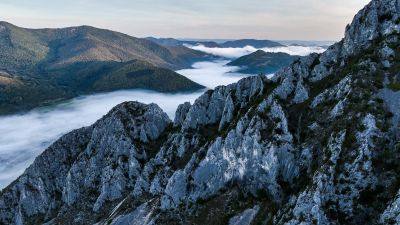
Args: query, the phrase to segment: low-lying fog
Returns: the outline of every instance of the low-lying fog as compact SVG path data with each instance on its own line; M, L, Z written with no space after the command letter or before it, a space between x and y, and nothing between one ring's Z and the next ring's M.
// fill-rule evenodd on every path
M219 85L227 85L235 82L244 77L249 76L249 75L244 74L236 72L241 68L234 66L226 66L226 64L230 62L226 60L219 60L211 62L199 62L192 65L193 69L187 69L176 71L185 76L195 82L202 84L202 85L212 89Z
M326 49L325 47L315 46L297 46L299 45L291 46L280 47L264 48L258 49L251 46L246 46L242 48L214 48L206 47L203 45L197 45L195 46L187 46L193 49L217 56L233 59L238 58L242 56L250 54L258 50L262 50L266 52L271 52L275 53L280 52L286 53L292 55L306 56L312 53L323 53Z
M19 115L0 117L0 190L20 175L33 162L34 158L60 136L74 129L89 125L94 122L109 111L114 106L125 101L137 101L145 103L156 103L173 119L175 111L178 105L186 101L193 103L196 98L202 94L205 90L193 93L171 94L165 94L142 90L126 90L80 97L64 103L51 107L37 109L25 114ZM236 73L228 73L231 71L236 71L238 67L225 67L226 61L217 61L215 62L201 62L193 64L193 69L189 69L178 71L183 75L209 88L213 88L218 85L230 84L247 75Z

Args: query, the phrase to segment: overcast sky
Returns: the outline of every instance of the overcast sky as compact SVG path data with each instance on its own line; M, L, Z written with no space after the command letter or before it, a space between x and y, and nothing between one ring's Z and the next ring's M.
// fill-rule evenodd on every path
M139 37L153 36L160 37L194 38L212 38L225 39L252 38L282 40L339 40L343 35L346 24L350 23L355 13L367 4L370 0L68 0L0 0L0 20L7 21L19 26L33 28L74 26L79 25L88 25L110 29L118 31Z

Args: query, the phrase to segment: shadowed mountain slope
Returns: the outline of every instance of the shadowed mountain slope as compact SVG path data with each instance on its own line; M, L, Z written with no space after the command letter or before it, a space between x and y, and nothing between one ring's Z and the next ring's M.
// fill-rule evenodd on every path
M283 68L287 66L295 60L299 58L299 56L294 56L284 53L268 53L261 50L255 52L232 61L226 65L233 66L238 66L243 68L239 71L243 73L254 74L270 74L274 73Z

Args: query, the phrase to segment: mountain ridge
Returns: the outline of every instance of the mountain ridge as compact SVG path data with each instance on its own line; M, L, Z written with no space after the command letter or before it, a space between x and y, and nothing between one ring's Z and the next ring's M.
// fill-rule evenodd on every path
M200 90L204 87L170 70L188 67L195 61L209 58L206 54L183 47L164 47L147 40L108 30L85 26L72 27L56 29L29 29L21 28L5 22L0 22L0 70L10 75L7 80L3 77L0 83L0 114L7 114L26 111L44 104L62 99L69 99L81 95L97 93L105 90L110 91L124 89L141 88L163 92L182 92ZM147 74L146 79L142 76L140 80L135 80L132 75L128 80L125 75L115 73L123 67L127 69L126 64L137 65L136 69L131 66L131 71L125 71L132 73L143 67L142 72L157 72ZM123 78L128 82L100 83L106 79L117 81L116 77ZM114 79L109 79L111 75L115 75ZM8 86L18 84L18 86Z
M286 46L279 43L279 42L267 40L247 39L238 39L240 40L228 41L221 44L220 43L221 47L232 48L241 48L247 46L252 46L255 48L261 48L280 47L284 47Z
M232 61L227 64L229 66L238 66L242 68L238 71L242 73L253 74L270 74L274 73L283 68L287 66L296 59L301 56L293 56L286 53L268 53L262 50L258 50L255 52L241 57Z
M180 40L172 38L161 38L147 37L146 39L150 40L161 45L168 46L173 46L190 45L194 46L198 45L202 45L206 47L213 48L240 48L248 46L252 46L256 48L281 47L285 47L287 45L284 45L276 41L267 40L253 39L240 39L227 41L220 43L218 43L214 41L196 41Z
M109 52L115 48L123 53L113 53L105 59L99 58L96 54L90 55L88 59L92 61L128 61L134 59L148 61L158 66L165 67L172 69L179 69L185 67L190 66L191 62L182 62L174 56L175 52L171 49L167 49L163 47L145 39L137 38L122 33L104 29L97 28L90 26L81 26L61 28L52 28L36 29L22 28L6 22L2 22L2 33L3 37L10 32L8 41L12 41L12 38L32 37L31 42L35 42L31 46L39 45L40 50L39 52L43 54L53 46L45 46L57 43L49 43L59 40L70 39L71 45L68 50L64 45L70 43L58 43L61 48L61 52L68 56L72 54L76 54L73 50L78 51L80 50L84 52L93 48L91 45L99 45L99 47L110 47ZM207 56L205 53L198 52L187 48L187 52L195 52L199 54L199 58ZM88 44L88 49L78 45L82 44ZM13 32L18 33L25 33L25 35L13 35ZM43 55L38 59L45 59ZM51 60L57 60L57 56L56 58ZM64 55L62 58L66 58Z
M195 46L200 44L205 46L208 47L219 47L221 46L217 43L213 41L192 41L180 40L172 38L161 38L147 37L146 39L154 42L164 46L174 46L191 45Z

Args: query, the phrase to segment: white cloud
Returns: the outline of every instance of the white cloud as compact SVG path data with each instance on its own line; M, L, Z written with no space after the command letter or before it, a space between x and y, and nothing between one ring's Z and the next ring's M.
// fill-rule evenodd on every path
M214 88L219 85L227 85L236 82L247 75L235 72L241 68L233 66L225 66L230 61L220 60L221 61L209 62L199 62L192 65L193 69L187 69L176 71L179 73L194 81L203 85L209 88Z
M198 45L196 46L187 46L193 49L211 54L217 56L233 59L252 53L258 50L260 50L251 46L246 46L242 48L214 48L206 47L203 45ZM292 55L306 56L312 53L322 53L327 49L322 47L316 46L286 46L284 47L262 48L260 49L266 52L281 52L286 53Z
M319 46L286 46L288 47L284 47L264 48L260 49L266 52L276 52L274 53L281 52L286 53L291 55L295 55L304 56L308 55L312 53L321 53L325 51L327 49Z
M214 48L206 47L203 45L199 45L195 46L187 46L195 50L201 51L204 52L217 56L219 56L227 58L237 58L251 53L257 51L255 50L258 50L251 46L247 46L242 48Z

